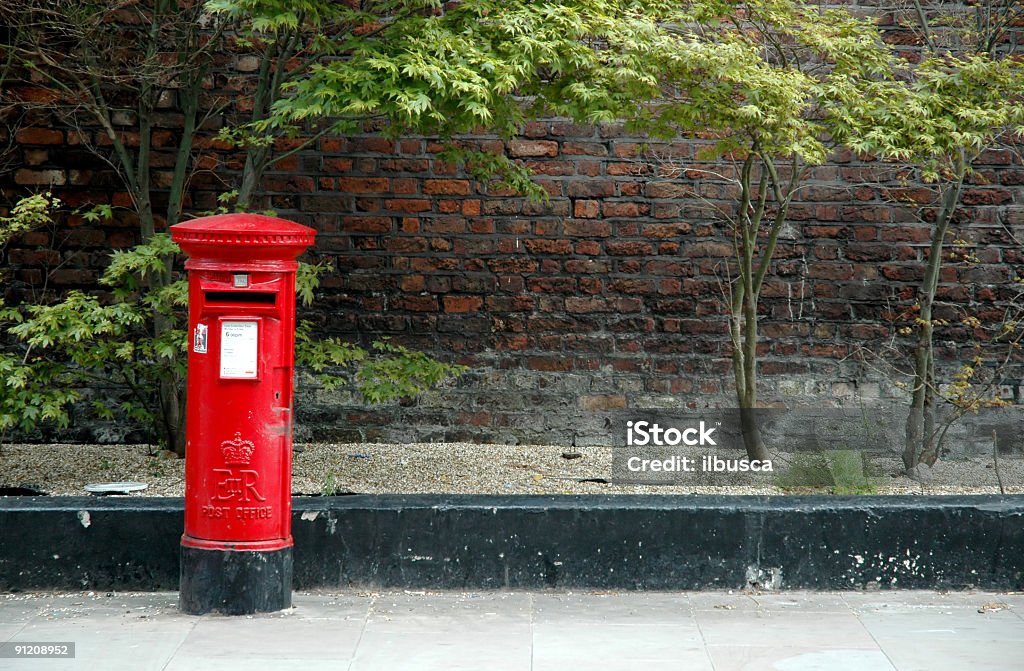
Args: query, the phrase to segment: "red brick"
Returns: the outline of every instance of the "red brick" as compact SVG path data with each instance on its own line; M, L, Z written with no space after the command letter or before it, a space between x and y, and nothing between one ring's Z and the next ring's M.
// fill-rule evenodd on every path
M593 241L583 241L575 243L575 252L578 254L593 256L600 254L601 250L600 243Z
M522 134L526 137L531 138L540 138L549 134L549 127L548 123L541 121L532 121L525 124Z
M854 226L854 236L857 241L873 241L877 239L878 235L878 229L868 226Z
M606 164L606 174L610 176L638 176L650 173L650 168L642 164L629 162L620 162L618 163L610 163Z
M394 302L395 308L418 312L437 312L437 299L433 296L407 296L398 299Z
M60 186L66 184L67 180L66 174L60 170L40 170L20 169L15 172L15 183L22 185L31 185Z
M566 220L563 227L565 235L577 237L609 237L611 234L611 225L603 221L575 220Z
M609 255L620 256L647 256L653 254L653 248L651 244L643 241L617 241L613 240L605 243L605 250Z
M574 209L574 216L580 218L589 218L591 219L599 217L600 213L600 204L598 201L590 200L580 200L575 202Z
M349 158L324 158L323 161L325 171L342 174L350 172L353 167L353 160Z
M835 264L813 263L808 266L807 276L812 279L850 280L854 275L853 266L849 264Z
M94 285L98 278L98 273L90 270L74 269L60 269L53 271L50 275L50 279L54 284L61 285Z
M602 204L602 212L605 217L636 217L645 216L650 212L650 207L647 203L625 202L606 202Z
M648 224L643 226L642 231L644 237L657 238L670 238L691 233L692 227L689 223L681 222L669 224Z
M526 350L529 342L527 336L519 335L518 336L500 337L496 340L494 345L495 349L499 351L503 350L516 351Z
M391 252L408 253L415 253L427 251L428 245L427 240L422 237L388 237L384 242L384 249Z
M1013 201L1013 195L1009 190L993 188L980 188L978 189L965 189L961 196L961 201L963 205L997 205L1007 203Z
M24 161L26 165L33 166L41 165L47 162L49 158L49 152L44 149L26 149L24 152Z
M844 226L805 226L803 230L806 237L815 238L843 239L849 237L850 229Z
M483 304L483 299L478 296L445 296L443 300L445 312L454 313L462 313L479 311Z
M264 179L263 186L265 191L272 192L297 193L311 193L315 191L316 185L314 179L310 177L295 175L288 176L271 176Z
M508 150L510 155L515 158L544 157L554 157L558 155L558 143L553 141L531 140L513 140L508 143Z
M572 241L565 240L531 239L524 242L525 246L531 253L538 254L547 254L566 255L572 253Z
M847 246L843 253L846 258L852 261L887 261L893 257L893 247L889 245L853 244Z
M657 286L653 280L631 279L618 279L608 282L608 290L614 292L626 294L638 294L642 295L647 294L653 294L657 292Z
M9 261L11 265L27 265L31 266L38 265L54 266L60 262L60 254L55 250L40 250L12 249L9 253Z
M338 185L340 190L351 193L387 193L389 190L389 180L386 178L363 178L343 177L338 180Z
M341 221L341 228L349 233L389 233L391 229L391 221L390 217L366 217L350 216L344 217Z
M411 172L418 173L427 171L430 167L430 162L426 159L409 159L404 158L400 159L385 159L380 161L380 170L387 172Z
M424 290L426 285L425 278L423 275L405 275L399 279L399 288L405 292L420 292Z
M613 155L620 158L634 158L638 156L642 153L642 145L631 142L615 142L613 145Z
M432 210L432 201L423 199L389 199L384 202L385 209L391 211L416 213L419 212L426 212Z
M60 145L64 143L64 135L61 131L47 128L22 128L15 133L15 138L17 142L27 145Z
M532 172L539 175L552 176L570 176L576 174L577 164L570 161L544 161L530 167Z
M572 366L572 360L568 358L532 356L527 358L527 365L528 369L551 372L565 372L571 370Z
M50 234L42 231L29 231L21 235L21 242L26 245L33 246L45 246L50 244Z
M426 233L449 234L456 234L466 232L466 220L459 217L441 217L437 218L425 219L422 226L422 230Z
M523 204L521 200L515 199L496 199L493 198L483 201L483 210L485 214L502 215L516 214L520 213Z
M527 281L527 286L530 292L541 293L574 293L577 289L577 284L575 279L571 278L532 278Z
M501 273L512 273L535 272L538 267L537 262L531 259L494 259L487 262L488 267L494 272Z
M568 297L565 302L566 310L571 313L586 313L609 312L614 310L604 298L596 297Z
M711 241L691 244L685 247L687 255L692 258L705 257L712 257L721 258L734 256L733 245L723 242L709 242Z
M381 153L388 154L393 153L395 149L395 145L393 141L380 137L364 137L360 138L353 138L349 140L350 151L361 153Z
M901 226L899 227L885 228L881 229L880 234L881 240L889 242L909 242L926 243L930 241L932 232L932 228L919 226L915 227Z
M591 142L565 142L562 147L562 155L608 156L608 147L601 143Z
M858 206L854 207L843 207L840 212L840 220L858 223L868 223L891 222L893 218L892 209L888 207L874 206Z
M429 179L423 182L423 193L431 195L468 195L470 191L468 180Z
M623 409L627 407L627 401L624 395L587 395L580 397L580 405L583 410L590 411L604 411L616 409Z
M566 195L572 198L604 198L613 196L615 192L615 182L608 180L591 180L576 180L569 183Z
M412 178L393 178L391 181L391 193L398 195L410 195L417 194L419 189L420 181Z
M60 94L51 89L36 87L13 87L11 90L12 98L25 102L49 104L60 100Z
M399 152L406 154L421 154L423 150L422 146L423 144L422 140L408 139L406 140L402 140L399 144Z
M647 184L645 188L645 195L650 198L681 199L690 197L694 194L692 186L676 182L653 182Z

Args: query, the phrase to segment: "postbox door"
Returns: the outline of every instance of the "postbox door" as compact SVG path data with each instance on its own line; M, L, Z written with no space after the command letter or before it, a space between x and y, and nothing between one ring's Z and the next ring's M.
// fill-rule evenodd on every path
M295 308L283 288L289 279L280 276L257 284L252 291L219 291L225 278L218 273L197 283L200 305L190 337L189 421L199 423L194 432L190 427L187 457L186 497L196 505L186 506L186 534L194 538L248 544L290 542L291 413L292 383L291 350L293 320L286 316Z

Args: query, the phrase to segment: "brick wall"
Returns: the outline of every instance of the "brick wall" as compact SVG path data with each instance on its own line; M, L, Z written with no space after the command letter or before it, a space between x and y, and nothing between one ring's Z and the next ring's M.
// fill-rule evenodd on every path
M459 382L405 403L367 409L349 392L329 393L299 384L299 439L409 440L414 439L582 443L599 439L601 410L731 404L733 397L722 289L731 252L728 234L715 210L735 207L736 187L711 174L727 168L697 160L698 140L662 147L613 125L597 127L552 120L527 124L519 138L506 143L485 135L464 140L481 148L502 151L532 167L551 200L540 204L477 183L434 156L440 146L429 138L384 139L375 135L321 139L316 147L288 158L266 176L262 205L320 231L314 256L338 271L325 278L317 306L306 314L323 332L367 342L381 336L473 367ZM844 152L809 173L778 247L761 308L762 399L768 403L811 405L900 401L904 394L889 375L859 354L910 340L897 335L920 277L929 237L930 193L922 186ZM959 323L964 311L993 323L1019 290L1012 281L1024 268L1024 169L1019 152L1002 149L986 152L966 190L954 237L968 241L978 262L945 265L939 315L952 321L935 336L942 365L949 368L973 357L973 330ZM4 290L9 301L33 298L45 280L47 289L92 288L110 250L134 244L138 225L129 210L119 209L114 220L97 226L71 215L54 230L32 232L7 251L14 271ZM82 146L91 139L31 112L16 133L13 167L0 178L5 199L51 186L71 205L97 201L130 207L114 173ZM240 163L213 139L204 139L187 206L193 212L212 209ZM159 123L154 169L168 170L177 119L170 107ZM1001 393L1018 401L1024 391L1014 373Z
M586 439L585 415L610 408L732 403L731 369L721 292L731 245L711 206L730 209L734 187L700 170L714 168L693 162L694 144L644 150L644 138L627 137L618 126L591 128L556 120L532 124L504 150L529 163L552 200L544 205L490 191L431 158L432 143L411 138L395 144L372 137L333 141L305 160L320 168L316 189L295 195L295 177L283 177L269 204L302 217L321 231L318 253L335 261L340 272L328 280L319 318L329 331L364 338L384 334L415 347L455 357L475 369L458 387L429 394L412 404L351 415L330 410L339 400L311 394L307 424L312 434L328 436L340 428L365 437L401 437L405 431L430 437L536 441ZM893 199L926 202L929 195L921 186L863 185L884 176L885 168L839 154L831 164L814 169L793 209L763 299L761 327L765 402L813 404L848 402L857 394L879 402L903 397L889 376L857 361L863 348L878 352L910 318L900 314L911 302L928 243L929 224L916 222L921 208L893 205ZM937 335L940 356L950 367L973 357L972 330L959 324L962 308L984 319L996 319L1017 290L1012 282L1024 259L1011 234L1024 234L1024 172L1013 152L989 152L967 191L955 237L971 242L978 263L946 265L941 296L955 304L940 311L952 324ZM677 157L670 167L652 155L670 151ZM332 169L339 161L350 167L341 174ZM1003 393L1020 394L1013 382Z

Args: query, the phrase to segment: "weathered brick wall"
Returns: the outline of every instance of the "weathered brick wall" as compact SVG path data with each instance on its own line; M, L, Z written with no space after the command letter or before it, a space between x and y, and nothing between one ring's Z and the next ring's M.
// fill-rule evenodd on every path
M321 320L329 330L363 338L383 333L419 349L452 354L475 369L458 387L429 394L412 405L349 415L330 410L338 400L312 395L306 422L313 434L330 435L330 427L358 430L361 437L416 435L528 441L586 439L580 416L612 407L652 407L731 403L731 370L722 292L732 247L712 208L733 208L734 187L700 170L722 168L692 162L694 144L673 148L683 159L683 175L668 180L664 164L645 155L643 138L628 137L617 127L592 128L551 121L531 124L505 148L509 155L529 162L552 199L547 205L490 192L430 157L430 142L410 139L394 144L375 138L355 138L321 147L319 180L313 193L271 195L273 207L291 207L322 231L318 251L334 260L341 271L328 282ZM885 169L841 153L830 165L814 168L794 207L764 295L761 326L765 402L812 404L848 403L857 393L875 402L903 396L889 377L857 361L862 348L877 351L913 318L899 315L911 302L928 244L929 224L917 222L918 208L893 205L893 199L925 201L930 195L920 186L870 185ZM1012 282L1023 259L1012 234L1024 234L1024 172L1012 151L987 153L965 197L956 237L971 242L977 263L946 265L941 296L952 303L940 314L954 323L938 333L940 355L949 366L972 358L974 333L959 323L963 311L994 321L1018 289ZM294 177L279 183L285 191L296 188ZM1013 381L1003 393L1020 395ZM344 175L330 168L343 160Z
M454 439L511 442L599 441L600 410L732 404L733 400L723 288L728 279L729 235L715 209L733 210L737 187L713 175L728 168L696 159L700 140L659 147L614 125L595 127L552 120L528 124L520 137L507 143L487 136L466 139L484 149L501 150L531 166L551 200L540 204L471 181L464 172L435 158L439 145L429 138L384 139L375 135L320 139L317 146L280 162L264 181L263 205L320 231L314 256L335 266L314 309L305 314L324 332L368 342L379 336L473 367L460 381L406 403L368 409L348 392L328 393L299 384L299 437L371 440ZM913 318L905 314L921 276L929 238L930 194L914 177L842 152L809 172L779 244L761 307L762 398L766 403L816 405L898 402L904 393L878 362L860 355L910 340L896 333ZM973 357L974 330L960 323L965 313L996 323L1020 288L1013 281L1024 268L1024 165L1018 152L1003 148L985 153L965 190L954 237L968 242L978 261L945 265L939 315L952 321L935 337L943 366L951 369ZM109 202L122 208L131 207L114 173L83 146L103 139L97 132L85 138L48 117L29 112L15 133L13 168L0 178L5 199L50 186L68 203ZM93 287L110 251L136 242L137 222L129 209L118 209L114 221L93 225L73 215L55 230L30 232L7 253L14 272L4 289L9 301L33 298L44 284L48 290ZM211 209L240 167L238 158L207 136L198 146L200 170L192 177L188 207L191 213ZM172 164L171 146L179 119L170 106L160 118L154 163L159 185ZM229 62L221 86L243 88L246 64ZM1019 402L1024 389L1012 373L1001 392Z

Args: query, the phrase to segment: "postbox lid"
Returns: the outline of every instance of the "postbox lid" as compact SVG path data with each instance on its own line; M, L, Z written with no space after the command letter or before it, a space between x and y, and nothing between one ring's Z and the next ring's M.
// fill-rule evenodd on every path
M309 227L279 218L247 213L234 213L198 218L171 226L171 236L190 257L217 259L233 261L293 260L314 243L316 231Z

